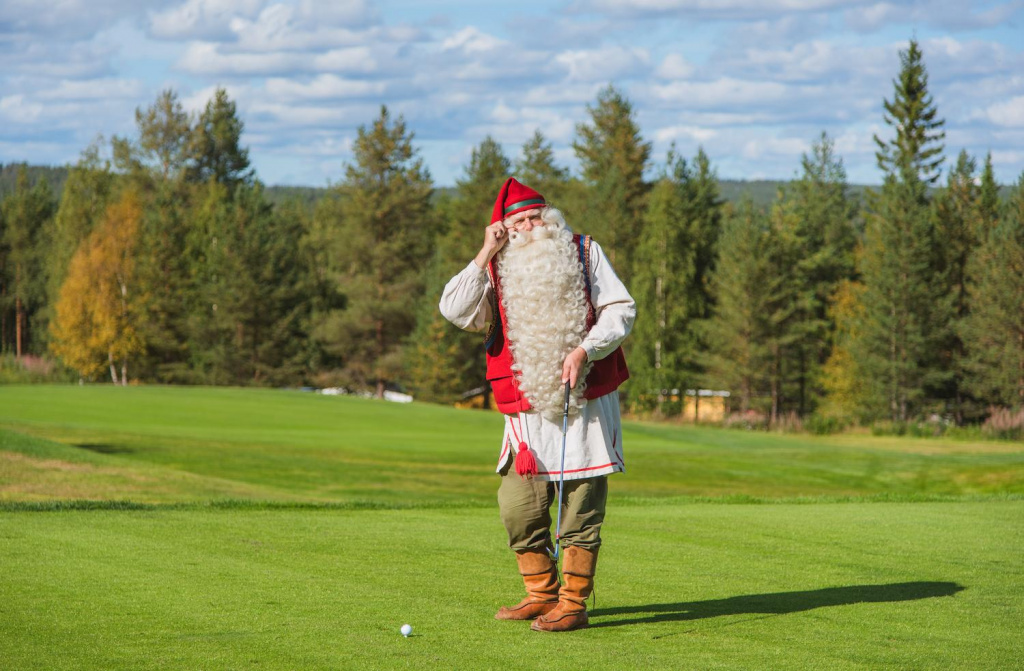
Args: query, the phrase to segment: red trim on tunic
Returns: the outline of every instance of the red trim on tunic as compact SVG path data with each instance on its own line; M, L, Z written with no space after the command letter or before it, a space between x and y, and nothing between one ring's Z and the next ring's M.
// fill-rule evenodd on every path
M574 473L605 468L616 465L613 461L603 465L577 469L567 470L563 473ZM563 472L560 471L539 471L538 475L557 475Z

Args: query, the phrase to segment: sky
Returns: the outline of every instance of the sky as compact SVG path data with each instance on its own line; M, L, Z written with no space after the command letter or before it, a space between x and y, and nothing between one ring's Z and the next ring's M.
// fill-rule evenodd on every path
M0 5L0 163L71 164L98 136L136 137L135 109L149 107L163 90L174 89L188 111L199 113L218 86L226 89L245 125L242 140L260 179L267 184L323 186L341 181L359 128L371 124L383 106L405 119L436 186L452 186L463 176L473 149L489 134L513 160L538 128L553 145L558 162L575 171L579 166L571 145L601 90L611 84L630 100L642 136L653 144L651 174L658 172L672 143L687 158L702 147L723 179L790 179L798 175L801 158L824 131L829 135L852 183L879 184L873 136L893 137L883 118L883 99L891 99L901 52L912 38L920 42L938 115L946 120L946 168L963 149L980 161L991 151L997 181L1014 184L1024 171L1024 0L981 2L951 0L892 2L873 0L581 0L503 3L445 0L154 0L1 0Z

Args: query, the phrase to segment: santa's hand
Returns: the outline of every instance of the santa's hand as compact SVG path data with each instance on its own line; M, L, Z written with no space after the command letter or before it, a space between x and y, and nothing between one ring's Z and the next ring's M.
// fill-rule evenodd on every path
M563 384L568 381L571 387L575 388L577 383L580 371L586 363L588 359L587 352L582 347L578 347L566 357L563 364L562 379Z
M502 247L506 242L508 238L507 231L501 221L489 225L485 229L483 245L474 260L479 267L483 268L489 263L491 259Z

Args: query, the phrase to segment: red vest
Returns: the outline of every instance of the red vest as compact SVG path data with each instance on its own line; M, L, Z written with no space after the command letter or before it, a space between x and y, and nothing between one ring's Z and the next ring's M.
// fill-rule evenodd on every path
M507 345L506 322L500 296L500 285L495 263L493 259L489 265L489 275L493 290L492 305L493 320L486 340L486 379L490 382L498 410L505 414L524 412L531 408L529 401L520 393L511 368L513 360L510 349ZM622 349L619 347L608 356L594 363L586 379L587 385L584 394L585 399L594 399L616 390L629 376ZM583 268L588 306L587 325L588 332L596 322L596 314L591 301L591 290L589 276L589 252L590 236L573 235L573 240L578 249Z

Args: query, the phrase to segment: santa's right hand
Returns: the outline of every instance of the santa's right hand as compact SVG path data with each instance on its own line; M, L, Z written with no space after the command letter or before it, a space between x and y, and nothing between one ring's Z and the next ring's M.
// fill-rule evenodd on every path
M508 239L507 232L501 221L489 225L485 228L485 232L483 249L489 256L501 249Z

